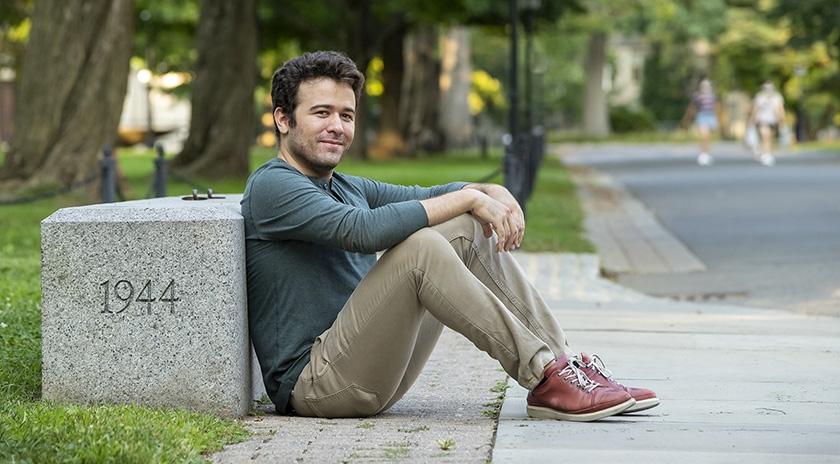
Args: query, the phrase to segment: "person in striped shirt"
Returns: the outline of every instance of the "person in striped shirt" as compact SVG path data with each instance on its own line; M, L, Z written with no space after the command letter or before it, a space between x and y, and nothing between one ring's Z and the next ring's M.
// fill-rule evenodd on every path
M704 78L700 82L697 90L693 95L685 114L683 121L684 125L690 118L694 117L694 122L700 132L701 138L701 148L700 153L697 158L697 163L702 166L710 165L713 161L713 157L710 154L710 140L712 131L717 130L719 123L719 106L715 92L709 79Z

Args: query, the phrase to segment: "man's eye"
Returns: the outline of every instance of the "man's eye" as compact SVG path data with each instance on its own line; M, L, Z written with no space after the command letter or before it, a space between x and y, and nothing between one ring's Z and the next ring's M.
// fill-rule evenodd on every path
M342 119L349 122L349 121L353 121L353 115L349 114L343 114L342 117Z

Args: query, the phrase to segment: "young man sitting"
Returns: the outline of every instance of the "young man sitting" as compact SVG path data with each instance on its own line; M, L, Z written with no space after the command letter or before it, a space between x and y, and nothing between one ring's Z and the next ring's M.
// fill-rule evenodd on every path
M426 188L394 185L334 172L354 138L354 124L364 78L350 59L337 52L314 52L290 60L275 72L272 82L272 102L280 153L250 175L242 202L247 242L247 276L250 332L268 393L280 414L327 417L358 417L376 415L396 403L414 383L446 324L499 362L506 372L528 391L528 414L534 417L587 421L656 406L659 401L651 390L624 387L614 381L600 363L570 351L563 331L509 252L519 247L525 232L524 215L508 190L498 185L454 183ZM387 250L377 261L375 253Z

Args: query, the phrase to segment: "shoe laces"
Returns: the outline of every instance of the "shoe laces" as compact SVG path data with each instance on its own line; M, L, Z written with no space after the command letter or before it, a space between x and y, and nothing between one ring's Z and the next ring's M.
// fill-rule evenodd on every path
M578 362L575 358L570 358L567 363L566 367L555 374L586 392L591 392L596 388L602 385L590 379L578 366Z
M596 354L591 355L591 359L590 363L585 366L591 368L607 379L619 385L622 385L615 380L611 371L605 367L605 362Z

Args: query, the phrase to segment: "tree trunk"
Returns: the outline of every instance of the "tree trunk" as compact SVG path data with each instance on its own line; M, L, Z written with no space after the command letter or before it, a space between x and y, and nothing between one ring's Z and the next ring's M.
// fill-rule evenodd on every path
M447 149L468 147L472 141L472 118L469 108L468 99L471 83L471 69L469 31L464 27L455 27L446 32L443 39L442 56L442 67L440 80L441 96L441 106L440 110L441 128L443 132Z
M354 26L342 28L347 46L347 54L355 63L359 71L366 75L368 66L373 57L376 47L376 33L371 26L372 19L371 6L371 0L344 0L348 19L347 24ZM367 134L369 109L366 105L365 98L366 93L364 88L356 111L354 140L349 151L349 155L362 159L368 159L368 145Z
M591 34L585 64L585 73L586 79L583 106L583 113L584 133L599 136L606 136L610 132L607 101L603 86L603 74L606 61L606 51L607 33L602 31L596 31Z
M443 135L440 129L439 118L440 84L439 85L440 65L437 57L438 35L434 27L422 27L408 37L406 43L405 81L400 105L403 125L403 130L409 155L415 155L422 152L435 152L445 149Z
M210 179L247 176L249 172L249 152L253 143L255 126L254 91L256 80L257 31L256 0L202 0L197 35L198 58L196 66L192 100L192 114L189 134L182 151L172 162L177 171Z
M370 148L371 157L387 159L405 152L405 141L401 132L400 115L400 104L404 74L404 62L403 51L407 29L404 25L394 29L392 33L383 38L382 51L382 58L384 66L382 74L384 92L381 96L381 113L377 138Z
M53 187L66 187L97 176L97 161L103 146L114 141L125 94L132 46L134 9L132 0L116 0L108 2L88 0L40 0L34 4L31 33L18 83L14 121L15 132L0 177L0 189L8 191L15 189L41 189Z

